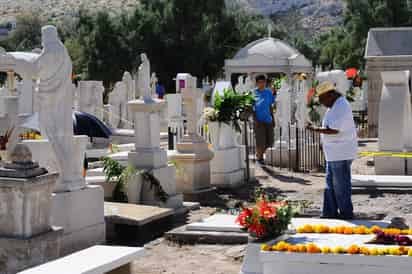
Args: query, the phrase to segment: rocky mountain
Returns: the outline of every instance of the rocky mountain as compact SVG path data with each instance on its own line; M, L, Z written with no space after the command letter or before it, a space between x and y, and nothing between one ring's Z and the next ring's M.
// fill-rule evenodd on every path
M302 30L310 33L324 31L342 23L342 18L344 6L344 0L227 0L227 3L233 7L242 7L248 10L251 10L272 18L275 22L283 25L289 29L287 30Z
M239 7L259 13L272 18L277 23L284 25L288 30L301 29L311 32L315 32L324 30L341 23L344 4L344 0L225 0L229 7ZM49 19L56 19L68 16L73 16L80 6L93 10L104 8L115 11L133 8L138 4L139 0L0 0L0 21L13 21L16 15L26 12L36 12Z

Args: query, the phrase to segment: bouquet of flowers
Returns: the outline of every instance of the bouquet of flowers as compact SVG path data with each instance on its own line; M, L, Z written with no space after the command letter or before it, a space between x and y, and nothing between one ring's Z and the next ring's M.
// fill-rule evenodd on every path
M244 230L249 232L250 235L259 239L274 238L280 236L283 232L287 230L293 216L293 212L292 208L288 203L271 201L263 194L257 201L257 203L252 207L245 207L235 220Z
M215 101L213 103L213 107L209 107L204 109L202 119L207 122L216 122L225 123L233 126L236 131L240 132L241 130L239 123L239 121L243 113L249 112L252 107L254 102L254 98L253 94L249 93L243 94L239 94L235 92L231 89L225 89L222 96L216 93L215 97Z
M359 71L355 68L350 68L348 69L347 69L345 73L346 73L347 79L351 81L351 86L349 90L347 91L346 95L346 99L350 102L354 102L355 100L356 93L361 92L361 88L363 84L363 80L367 78L363 75L362 75L360 71Z
M412 246L412 239L405 235L398 235L394 234L386 233L382 231L378 231L377 230L375 238L370 241L366 243L370 244L374 244L391 245Z

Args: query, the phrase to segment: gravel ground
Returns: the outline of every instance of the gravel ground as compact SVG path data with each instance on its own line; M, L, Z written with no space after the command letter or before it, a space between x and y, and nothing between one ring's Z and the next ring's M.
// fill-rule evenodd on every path
M209 245L179 246L161 239L147 245L147 254L145 258L136 262L134 266L134 274L158 274L162 273L169 274L232 274L239 273L245 246L241 245L228 246L220 245ZM280 197L295 201L304 201L308 206L308 211L320 212L325 177L323 173L299 174L284 170L274 169L267 167L257 167L256 174L259 183L249 185L235 191L218 193L220 200L215 207L204 207L197 211L192 212L188 219L191 223L221 210L225 206L231 208L239 201L250 201L255 187L260 187ZM395 190L387 191L368 190L364 191L355 191L353 197L355 212L373 216L377 213L385 214L388 220L394 217L404 217L411 226L412 224L412 192L405 190ZM374 160L369 157L362 157L353 162L353 174L373 174L373 167L366 164ZM361 142L360 150L372 151L377 149L376 139Z

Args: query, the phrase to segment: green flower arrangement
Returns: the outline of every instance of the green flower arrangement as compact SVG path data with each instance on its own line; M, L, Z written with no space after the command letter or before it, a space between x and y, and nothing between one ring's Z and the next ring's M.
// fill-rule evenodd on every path
M225 123L232 126L237 132L241 132L241 128L239 122L242 118L243 121L246 115L252 113L252 109L255 99L253 93L249 92L245 94L237 94L234 90L230 89L225 89L222 96L217 93L215 96L215 99L213 103L213 107L206 108L203 113L203 119L210 122L214 122Z

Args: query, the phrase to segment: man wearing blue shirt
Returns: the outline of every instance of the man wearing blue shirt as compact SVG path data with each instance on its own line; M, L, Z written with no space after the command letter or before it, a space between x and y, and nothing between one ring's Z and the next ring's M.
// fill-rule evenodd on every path
M255 127L256 149L257 161L262 164L264 163L264 154L268 148L272 146L274 141L274 128L273 105L275 102L275 97L270 89L266 87L267 80L264 75L260 75L256 77L256 83L257 87L255 91L255 102L254 107Z

